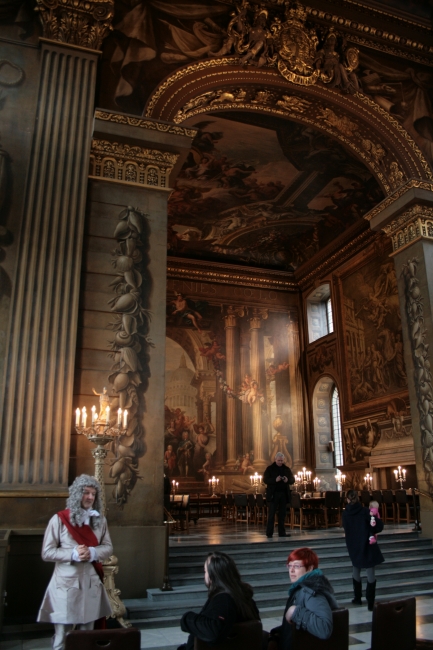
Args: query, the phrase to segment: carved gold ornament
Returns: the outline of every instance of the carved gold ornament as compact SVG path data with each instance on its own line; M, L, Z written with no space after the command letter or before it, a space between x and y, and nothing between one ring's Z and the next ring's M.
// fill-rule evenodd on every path
M415 205L399 216L389 224L382 228L383 232L391 238L394 253L421 239L426 239L433 240L433 208L431 208L419 205Z
M102 178L117 181L164 188L168 188L168 178L178 158L178 154L143 148L138 146L132 146L94 139L91 147L89 176L95 178Z
M357 131L358 127L356 123L351 120L346 116L337 116L333 110L329 108L324 108L326 109L322 109L321 117L324 118L325 123L335 128L346 136L351 137Z
M114 0L37 0L36 10L40 15L43 27L44 37L48 39L95 50L99 49L103 40L113 28L111 24L114 12Z
M131 126L149 130L154 130L175 135L195 137L199 131L196 129L183 127L167 123L166 123L134 117L122 114L112 113L100 110L95 110L95 119L99 119L105 121L120 124L125 124Z
M281 99L276 102L277 106L285 110L292 112L303 113L311 107L311 103L307 100L294 96L283 95Z

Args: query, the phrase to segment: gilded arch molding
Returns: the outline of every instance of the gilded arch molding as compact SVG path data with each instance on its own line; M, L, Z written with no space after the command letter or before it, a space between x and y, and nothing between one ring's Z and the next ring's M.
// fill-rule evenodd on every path
M144 112L145 117L181 124L190 118L201 114L234 111L258 112L299 122L313 127L338 140L368 167L388 195L412 178L433 180L433 174L431 168L417 145L405 129L393 117L362 93L348 95L334 89L318 86L302 86L286 80L275 69L251 67L243 68L235 64L234 58L227 57L216 60L201 61L180 69L161 83L150 98Z

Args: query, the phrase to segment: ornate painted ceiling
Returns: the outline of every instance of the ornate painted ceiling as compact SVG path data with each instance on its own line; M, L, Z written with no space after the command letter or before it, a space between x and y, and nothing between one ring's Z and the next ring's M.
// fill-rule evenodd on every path
M388 148L367 130L361 133L357 125L344 116L344 97L367 98L415 143L431 166L433 159L433 52L429 22L429 0L414 2L383 0L336 0L331 5L321 0L312 0L307 7L282 0L117 0L113 34L104 43L99 106L176 122L199 130L169 200L168 252L172 256L252 266L293 272L329 245L338 246L338 238L352 228L358 231L364 215L384 198L383 191L394 189L412 174L401 169ZM303 101L296 89L301 87L331 89L342 97L339 115L322 104L327 128L293 118L293 103ZM240 83L230 82L238 71L267 71L280 78L280 94L265 83L247 91ZM197 77L185 79L186 72L220 63L228 66L217 73L229 83L213 87ZM288 112L286 118L247 109L245 98L260 109L271 101ZM347 145L355 130L365 153ZM298 113L309 111L308 101ZM177 102L176 111L166 108Z

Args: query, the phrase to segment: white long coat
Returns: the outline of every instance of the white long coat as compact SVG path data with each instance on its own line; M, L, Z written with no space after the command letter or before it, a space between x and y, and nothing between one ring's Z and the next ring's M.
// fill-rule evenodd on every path
M49 522L44 537L42 551L42 560L55 563L55 569L45 594L38 616L37 621L66 624L85 624L110 615L112 611L105 588L91 562L75 562L71 560L72 552L77 544L56 513ZM98 540L99 544L96 548L96 559L100 562L109 558L114 553L105 517L101 517L101 525L93 531Z

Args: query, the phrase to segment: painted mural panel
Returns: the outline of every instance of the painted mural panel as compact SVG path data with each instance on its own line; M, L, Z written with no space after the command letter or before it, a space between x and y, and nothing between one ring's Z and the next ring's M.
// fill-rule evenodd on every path
M350 382L350 391L351 403L355 405L379 398L383 398L407 390L407 378L404 364L401 322L397 289L397 281L393 261L383 256L372 259L356 269L342 280L343 319L344 325L347 368Z
M167 298L166 392L165 398L164 469L170 480L180 481L207 482L215 471L229 473L236 477L234 487L245 490L249 483L249 476L259 469L259 459L268 464L271 455L280 450L286 454L288 464L292 465L293 447L293 429L291 421L287 314L269 311L261 307L233 307L192 299L185 294L176 292ZM292 397L292 407L296 408L296 396Z
M192 119L187 124L199 130L169 200L169 219L168 250L173 255L224 261L293 271L355 223L382 198L381 189L366 168L330 137L310 127L274 118L242 115L242 124L238 113L235 120L210 115L200 120Z

